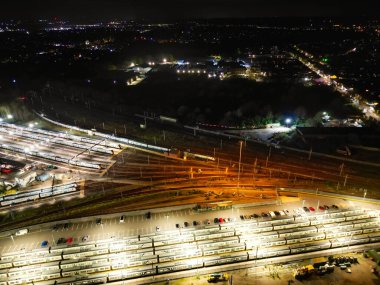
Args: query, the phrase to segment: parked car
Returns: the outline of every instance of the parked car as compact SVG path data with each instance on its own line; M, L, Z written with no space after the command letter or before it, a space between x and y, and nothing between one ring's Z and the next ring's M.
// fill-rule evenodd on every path
M57 245L66 243L66 239L62 237L58 239L57 244Z
M146 218L149 219L151 218L151 212L147 212L146 214Z
M160 227L158 226L156 226L156 231L159 232L160 232Z
M276 216L280 216L280 212L278 211L274 211L274 213Z
M88 235L84 235L82 238L82 242L85 242L89 240L89 236Z
M69 237L66 241L67 244L72 244L73 242L73 238L71 237Z
M316 210L312 207L309 207L309 209L312 213L313 212Z
M124 223L125 221L125 217L126 216L122 215L119 220L119 223Z
M306 212L310 212L309 208L305 206L304 208L303 206L303 210Z
M324 210L329 210L330 207L326 205L322 206L326 209Z
M184 226L187 227L189 226L189 223L188 222L184 222Z
M18 236L24 235L28 233L30 231L27 229L21 229L17 231L16 231L15 235Z
M48 241L44 240L43 242L42 240L41 247L46 247L48 245Z
M325 209L325 207L323 206L319 206L319 210L322 211L326 210Z
M219 219L218 218L214 218L214 222L216 225L219 221Z
M57 224L52 227L52 231L58 231L60 226L60 225Z
M339 209L339 207L338 206L334 204L333 206L332 204L332 208L335 209Z
M177 222L176 227L176 228L180 228L180 226Z
M69 223L65 223L63 228L66 230L69 228Z
M244 216L242 215L240 215L240 219L243 221L244 220Z
M223 218L219 218L219 223L223 223L224 222Z
M1 168L1 173L6 174L12 173L14 171L12 169L6 168Z
M197 221L193 221L193 226L197 226L199 223Z
M255 214L253 214L253 216L255 219L259 218L259 215Z
M102 219L101 218L97 218L96 221L96 225L101 225L102 223Z

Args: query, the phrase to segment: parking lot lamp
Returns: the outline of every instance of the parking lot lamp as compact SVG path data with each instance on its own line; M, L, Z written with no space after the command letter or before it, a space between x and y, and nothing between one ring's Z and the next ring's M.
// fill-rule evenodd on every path
M241 164L242 148L242 141L239 141L240 146L239 155L239 159L238 174L238 179L237 186L239 192L240 182L240 174Z

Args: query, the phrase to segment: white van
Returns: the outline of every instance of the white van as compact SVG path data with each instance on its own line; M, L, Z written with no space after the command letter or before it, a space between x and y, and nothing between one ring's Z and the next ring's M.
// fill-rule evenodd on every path
M122 215L119 220L120 223L124 223L125 219L125 217L126 216Z
M29 231L28 229L20 229L22 230L18 230L15 234L17 236L19 236L27 234Z

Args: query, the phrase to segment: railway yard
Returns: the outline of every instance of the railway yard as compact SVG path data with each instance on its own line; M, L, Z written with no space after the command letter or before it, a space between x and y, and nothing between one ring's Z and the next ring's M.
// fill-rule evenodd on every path
M116 282L149 276L157 276L168 273L186 270L206 268L228 264L275 258L281 256L295 256L315 251L323 252L332 249L368 244L379 245L380 237L379 210L357 208L343 208L301 213L301 209L294 208L288 215L271 218L250 218L245 215L241 218L226 218L222 221L201 220L199 225L165 230L156 227L152 232L131 236L116 235L105 239L95 239L90 235L62 241L53 242L30 249L6 252L1 253L1 284L22 284L26 283L43 284L98 284L106 282ZM102 222L97 221L98 232L103 227ZM45 232L46 240L50 236Z
M319 197L317 188L340 176L324 171L313 173L299 167L283 170L284 165L252 158L253 163L236 163L228 152L220 158L188 152L184 158L176 148L164 148L97 132L63 125L67 131L55 131L1 122L0 127L0 148L4 158L33 166L20 168L21 174L36 173L34 180L13 192L0 197L4 228L0 235L0 285L25 284L99 284L107 283L151 284L152 280L186 272L191 276L233 265L237 268L275 262L280 258L300 261L304 255L312 253L323 255L342 249L380 246L380 222L377 204L365 204L366 200L345 199L326 192ZM304 193L292 194L292 189L305 189ZM290 201L283 201L279 195L290 195ZM18 215L24 219L23 227L17 222ZM27 217L21 215L26 208L28 212ZM6 177L17 177L18 172ZM48 178L42 182L44 174Z

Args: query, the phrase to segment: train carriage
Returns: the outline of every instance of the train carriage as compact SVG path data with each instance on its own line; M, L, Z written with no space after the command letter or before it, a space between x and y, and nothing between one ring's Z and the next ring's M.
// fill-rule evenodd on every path
M295 245L290 245L290 248L291 254L296 253L306 252L320 250L327 249L331 248L331 243L328 241L322 241L318 242L314 242L301 244Z
M264 258L279 256L286 255L290 254L290 251L289 246L276 246L278 247L262 248L258 248L257 251L257 256L255 252L253 251L249 252L250 259L253 259L250 257L255 256L259 259Z

